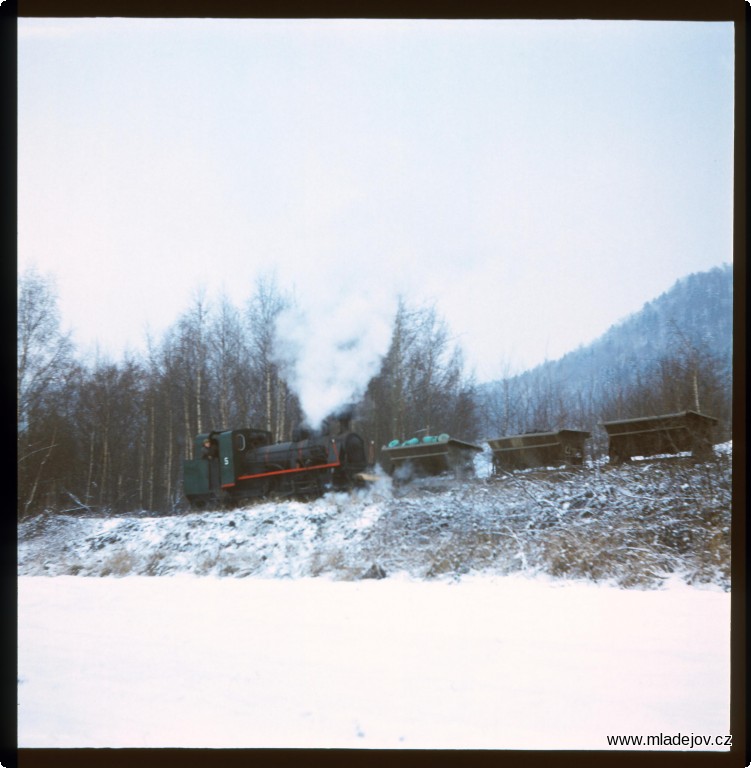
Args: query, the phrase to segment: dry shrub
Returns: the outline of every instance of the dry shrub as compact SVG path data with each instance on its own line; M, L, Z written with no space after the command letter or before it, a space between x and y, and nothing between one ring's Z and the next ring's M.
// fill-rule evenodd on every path
M101 576L107 576L111 575L120 577L131 573L135 564L135 559L131 553L124 549L115 552L111 555L103 562L100 573Z
M163 571L163 562L165 558L164 552L159 551L153 552L147 557L143 567L144 575L155 576L161 575Z
M348 561L346 554L340 547L329 549L317 549L312 554L309 566L310 575L316 577L329 575L341 581L353 581L361 578L364 568L365 561L359 561L354 565Z

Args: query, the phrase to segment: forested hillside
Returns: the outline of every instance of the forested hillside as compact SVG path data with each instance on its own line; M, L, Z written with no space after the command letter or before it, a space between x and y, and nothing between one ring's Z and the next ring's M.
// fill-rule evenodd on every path
M693 274L678 281L671 289L613 327L592 344L576 349L558 360L547 362L529 371L479 388L478 399L484 436L490 437L567 428L581 428L593 431L596 445L603 446L603 435L597 425L603 420L655 415L692 409L720 419L716 437L719 442L730 438L732 381L732 329L733 273L730 264L702 273Z

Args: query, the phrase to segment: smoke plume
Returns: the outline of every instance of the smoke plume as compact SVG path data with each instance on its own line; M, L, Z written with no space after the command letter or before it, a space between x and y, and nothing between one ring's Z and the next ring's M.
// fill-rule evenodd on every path
M304 415L309 426L318 429L325 418L346 404L359 399L371 378L377 373L390 341L395 301L383 298L377 301L371 296L359 291L351 291L345 295L325 297L320 300L299 300L279 315L276 329L280 364L289 383L300 399Z

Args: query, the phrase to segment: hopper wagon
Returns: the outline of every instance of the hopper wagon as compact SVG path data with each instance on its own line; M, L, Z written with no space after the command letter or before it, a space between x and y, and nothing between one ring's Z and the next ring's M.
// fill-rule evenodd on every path
M636 456L644 457L685 452L690 452L694 458L705 458L712 454L712 435L715 425L719 422L716 418L693 411L684 412L614 421L603 422L603 426L608 434L609 444L608 452L611 463L616 464L627 461Z
M381 449L387 464L387 471L397 479L406 479L413 476L432 476L448 473L461 477L474 475L474 457L483 450L480 446L451 437L446 433L435 436L429 434L419 438L415 437L405 441L394 440Z
M570 429L564 429L554 432L536 432L487 440L493 452L493 473L522 469L551 466L557 467L562 465L579 466L583 463L585 441L590 438L590 432Z

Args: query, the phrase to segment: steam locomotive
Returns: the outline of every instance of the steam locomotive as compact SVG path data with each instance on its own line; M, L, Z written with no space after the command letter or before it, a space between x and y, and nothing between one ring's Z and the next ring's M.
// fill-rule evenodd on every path
M197 435L194 441L194 458L183 462L184 493L193 509L216 505L229 506L243 499L282 497L315 498L328 490L348 488L361 484L364 472L374 461L372 446L367 446L363 438L347 428L335 435L325 434L302 427L294 431L291 441L274 443L270 431L250 428L209 432Z

